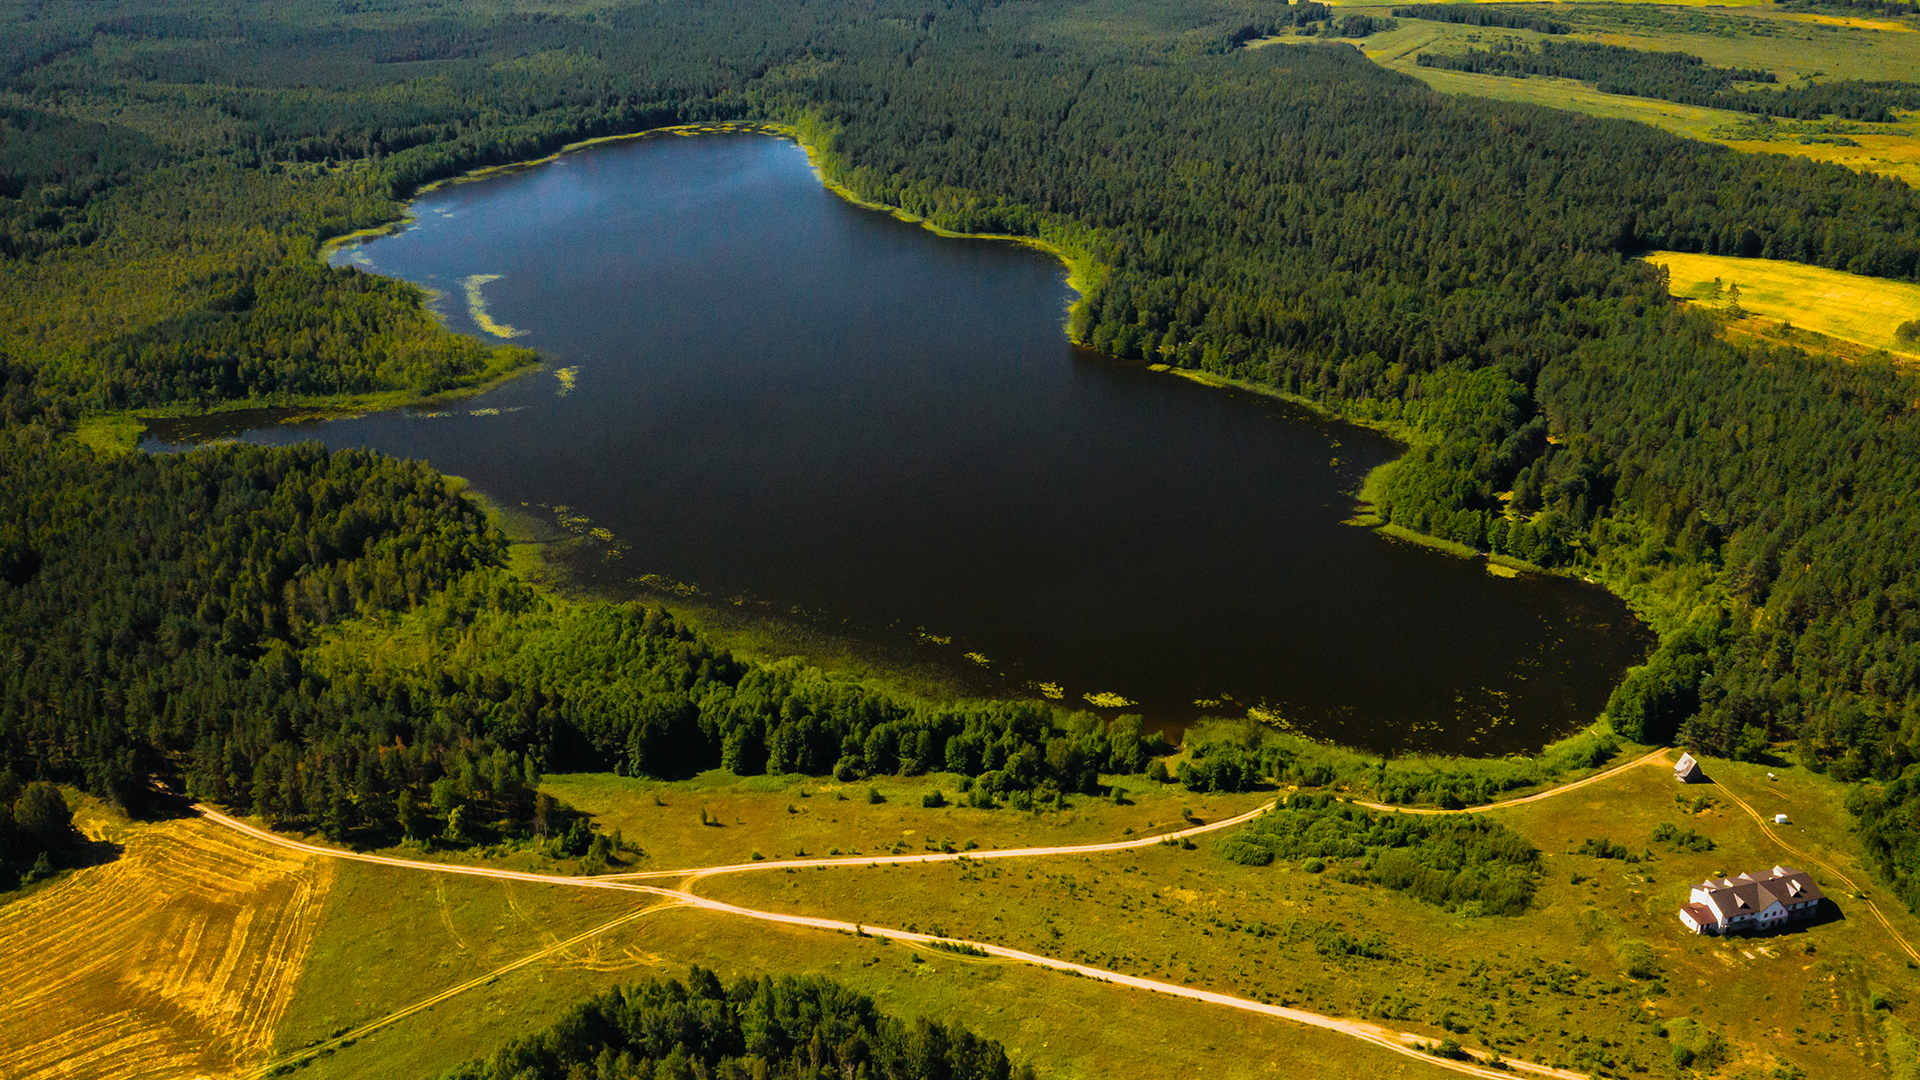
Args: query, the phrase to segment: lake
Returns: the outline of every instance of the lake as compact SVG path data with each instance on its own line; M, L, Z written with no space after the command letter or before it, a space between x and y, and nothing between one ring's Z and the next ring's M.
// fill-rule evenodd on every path
M1399 452L1386 437L1259 395L1213 388L1071 346L1062 328L1073 294L1056 259L1008 242L951 239L842 201L824 189L795 144L763 135L649 136L421 196L410 227L337 256L441 292L440 313L461 332L508 331L549 359L548 368L453 406L288 425L258 415L152 424L146 445L161 450L220 434L276 445L310 439L424 459L498 501L579 537L568 560L584 586L611 595L657 595L668 582L697 587L699 603L722 609L736 603L937 665L980 692L1035 695L1052 683L1070 706L1088 707L1086 695L1117 694L1159 726L1265 706L1313 736L1382 751L1525 752L1592 721L1626 667L1644 657L1652 639L1617 599L1595 586L1551 576L1492 577L1484 566L1347 525L1364 473Z

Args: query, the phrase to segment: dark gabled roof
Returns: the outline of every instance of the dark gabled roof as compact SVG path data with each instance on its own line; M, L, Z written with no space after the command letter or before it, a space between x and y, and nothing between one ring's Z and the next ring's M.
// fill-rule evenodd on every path
M1758 914L1777 902L1784 907L1822 899L1824 895L1808 873L1776 865L1771 871L1758 874L1744 873L1737 878L1702 883L1714 905L1730 917L1741 914Z
M1691 916L1696 925L1704 926L1713 924L1717 922L1712 909L1703 904L1691 901L1680 909L1681 913Z

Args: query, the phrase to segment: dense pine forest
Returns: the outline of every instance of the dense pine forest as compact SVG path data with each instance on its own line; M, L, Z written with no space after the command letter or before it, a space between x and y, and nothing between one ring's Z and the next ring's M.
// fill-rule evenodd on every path
M726 987L712 971L694 967L685 980L652 979L592 997L573 1008L545 1031L507 1044L489 1058L461 1065L444 1074L444 1080L520 1080L527 1077L595 1076L609 1080L710 1077L722 1080L775 1076L804 1080L851 1077L891 1080L1032 1080L1031 1065L1013 1066L1002 1046L966 1030L921 1019L910 1024L881 1012L872 1000L824 978L743 978Z
M1139 767L1138 735L1016 704L942 707L724 656L663 613L632 607L563 612L499 572L499 539L428 467L316 450L209 450L176 458L115 457L78 446L68 433L88 413L382 390L428 392L474 385L528 359L442 333L411 288L317 262L325 239L395 220L418 187L473 168L533 158L580 139L694 121L784 121L817 146L830 179L954 229L1046 236L1095 269L1071 333L1101 351L1265 384L1406 436L1412 449L1384 478L1379 512L1397 525L1605 581L1645 611L1663 645L1608 706L1622 735L1747 756L1781 751L1846 780L1895 778L1920 756L1920 635L1914 513L1920 391L1890 362L1839 363L1763 343L1724 341L1710 316L1677 308L1639 253L1659 249L1784 259L1903 280L1920 276L1920 198L1903 184L1797 158L1737 154L1629 123L1437 94L1342 45L1304 36L1256 50L1244 43L1328 23L1324 6L1236 0L1159 4L863 0L596 7L310 3L260 8L31 6L0 26L0 404L0 619L12 657L0 695L0 753L22 780L59 779L132 804L155 782L336 833L541 827L536 776L558 761L668 774L711 764L821 772L955 767L1002 793L1085 790L1090 772ZM406 619L472 648L466 666L362 662L344 642ZM639 693L613 701L564 677L605 660ZM496 664L480 645L516 639L564 643Z
M1419 4L1393 8L1393 16L1483 27L1527 30L1547 34L1567 34L1572 29L1568 24L1545 17L1536 10L1498 5Z

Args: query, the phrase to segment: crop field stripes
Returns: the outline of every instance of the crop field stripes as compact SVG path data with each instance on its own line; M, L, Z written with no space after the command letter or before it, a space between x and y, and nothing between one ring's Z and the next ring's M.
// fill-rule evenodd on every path
M10 906L0 930L0 984L9 988L3 1007L9 1021L0 1027L0 1074L12 1078L65 1077L225 1076L267 1054L302 967L333 870L323 861L205 828L199 821L173 821L150 826L135 834L122 857Z

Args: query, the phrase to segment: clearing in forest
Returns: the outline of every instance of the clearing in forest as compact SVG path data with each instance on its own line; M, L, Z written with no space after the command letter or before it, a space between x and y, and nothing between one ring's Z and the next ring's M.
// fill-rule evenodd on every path
M257 842L195 819L164 822L127 830L119 859L76 872L50 887L0 908L0 1010L0 1075L19 1080L42 1078L226 1077L265 1057L305 960L334 869L328 862Z
M1896 341L1895 329L1905 321L1920 319L1920 286L1783 261L1658 251L1645 256L1648 262L1669 268L1669 291L1676 297L1723 310L1733 302L1732 286L1738 286L1738 305L1749 313L1792 322L1796 326L1865 346L1913 356L1920 353L1920 346Z

